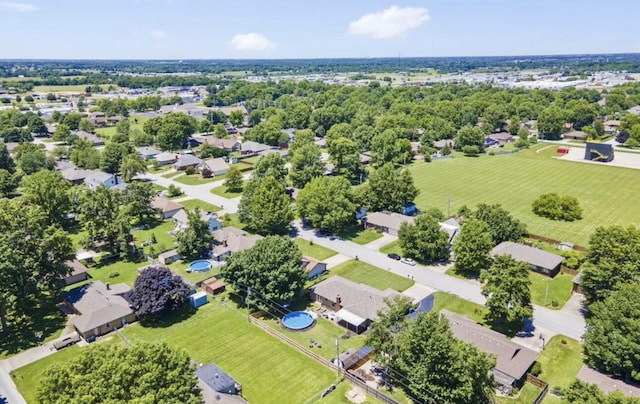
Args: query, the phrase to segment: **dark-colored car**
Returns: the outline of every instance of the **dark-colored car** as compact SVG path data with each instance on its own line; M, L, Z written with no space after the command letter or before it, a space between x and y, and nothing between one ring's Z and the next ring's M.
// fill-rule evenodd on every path
M401 258L401 256L399 254L395 253L389 253L387 256L392 259L396 260L400 260Z

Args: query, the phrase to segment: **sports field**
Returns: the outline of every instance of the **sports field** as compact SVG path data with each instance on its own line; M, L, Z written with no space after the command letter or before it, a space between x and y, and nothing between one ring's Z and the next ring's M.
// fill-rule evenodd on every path
M472 207L480 203L499 203L527 225L529 232L559 240L566 240L585 247L595 227L613 225L640 225L640 210L634 208L640 198L640 170L568 161L556 159L556 146L542 143L522 152L498 156L458 157L426 163L418 163L409 168L420 191L416 203L421 210L435 207L446 213L454 214L463 204ZM575 195L583 208L583 219L575 222L554 221L536 216L531 209L531 203L539 195L546 192L553 192Z

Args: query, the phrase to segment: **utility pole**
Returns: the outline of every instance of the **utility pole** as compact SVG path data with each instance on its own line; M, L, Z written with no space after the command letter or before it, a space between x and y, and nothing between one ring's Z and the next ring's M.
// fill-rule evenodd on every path
M338 379L340 376L340 369L339 350L339 337L338 335L335 339L336 351L336 365Z
M251 293L251 290L248 286L247 291L247 295L245 299L245 305L247 306L248 314L248 321L251 322L251 316L249 304L249 297Z

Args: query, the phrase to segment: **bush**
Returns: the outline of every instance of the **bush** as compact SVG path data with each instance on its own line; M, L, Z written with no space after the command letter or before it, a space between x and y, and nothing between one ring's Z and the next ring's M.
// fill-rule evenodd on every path
M188 175L192 175L196 173L196 168L192 166L190 166L185 169L185 173Z
M551 390L551 394L561 397L563 396L563 390L561 386L553 386Z
M530 373L536 377L540 375L542 370L541 368L541 364L540 363L536 361L532 367Z
M527 140L523 139L517 139L514 143L514 147L518 148L527 147L529 146L529 142Z
M183 193L180 187L177 186L173 184L170 184L168 188L168 193L170 197L174 197L182 195Z
M536 215L548 218L552 220L573 221L581 219L582 209L578 201L574 196L568 195L561 195L551 192L553 193L546 193L541 195L533 201L532 206L533 211Z
M119 276L120 275L119 272L113 272L109 274L109 278L114 278Z
M551 301L551 303L552 307L556 308L556 307L560 306L559 305L558 301L554 299L554 300Z
M465 156L477 156L480 152L479 147L474 145L467 145L462 148L462 150Z

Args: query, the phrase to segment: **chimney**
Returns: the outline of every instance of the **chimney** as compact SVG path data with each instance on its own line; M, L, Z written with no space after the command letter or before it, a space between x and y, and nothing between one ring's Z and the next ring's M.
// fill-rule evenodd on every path
M223 244L226 248L228 246L228 242L226 238L223 240Z
M335 305L335 311L339 311L341 308L341 298L338 294L336 297L334 307Z

